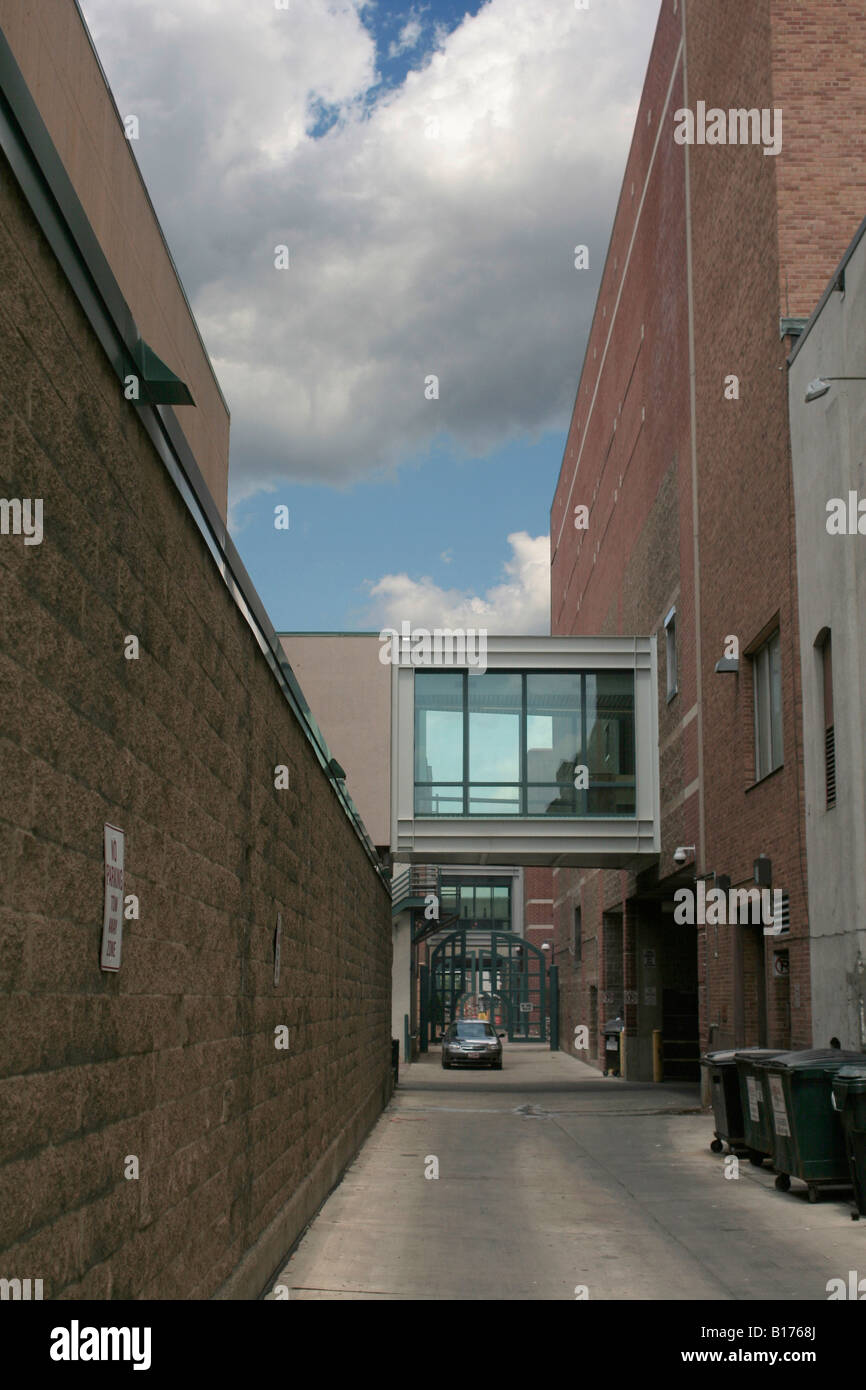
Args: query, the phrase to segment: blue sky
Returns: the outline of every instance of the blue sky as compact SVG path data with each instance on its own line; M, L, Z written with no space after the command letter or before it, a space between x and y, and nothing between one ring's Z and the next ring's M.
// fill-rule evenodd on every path
M367 103L373 104L386 90L400 87L409 71L423 66L439 38L456 30L467 16L474 16L482 7L481 3L452 3L448 0L431 0L431 3L414 5L373 3L362 6L359 12L361 22L371 35L376 45L376 80L366 94ZM321 113L310 130L318 138L332 126L339 117L339 105L325 105L316 110Z
M121 113L140 116L137 157L232 414L228 524L240 552L277 630L367 630L400 625L474 625L514 633L548 631L549 511L658 10L657 0L599 0L583 12L562 0L489 0L484 4L289 0L288 11L261 0L123 0L81 0ZM590 246L590 269L574 269L575 245ZM274 507L289 506L290 530L274 529ZM290 268L277 271L274 250L288 245Z
M278 630L359 630L379 626L369 583L386 568L430 580L440 589L483 593L499 578L507 553L502 538L521 529L536 537L547 533L549 507L562 456L563 433L551 430L536 443L512 443L494 451L488 459L461 460L447 447L434 450L428 459L404 466L394 480L358 484L345 490L313 485L281 487L275 494L257 494L233 509L237 520L233 538ZM274 529L274 507L281 503L289 507L289 531Z

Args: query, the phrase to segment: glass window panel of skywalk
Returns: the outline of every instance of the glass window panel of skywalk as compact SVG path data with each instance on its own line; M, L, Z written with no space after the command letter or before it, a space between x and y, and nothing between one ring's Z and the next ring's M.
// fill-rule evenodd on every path
M597 672L418 672L415 677L415 810L418 815L451 817L634 816L635 810L634 673L614 670ZM588 787L575 775L581 766L588 770Z

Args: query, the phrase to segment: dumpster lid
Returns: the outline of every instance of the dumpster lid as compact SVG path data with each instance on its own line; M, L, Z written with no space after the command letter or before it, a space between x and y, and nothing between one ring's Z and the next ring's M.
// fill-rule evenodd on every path
M860 1065L846 1065L840 1068L836 1075L836 1080L839 1080L860 1082L866 1085L866 1060Z
M792 1052L779 1053L775 1058L769 1057L755 1063L770 1070L813 1071L816 1075L831 1072L837 1072L848 1063L866 1067L866 1054L830 1048Z
M777 1048L767 1048L755 1047L737 1049L734 1054L735 1058L740 1058L754 1062L764 1059L777 1057L785 1054L789 1049Z
M787 1049L749 1048L737 1048L732 1048L709 1051L701 1058L704 1064L711 1065L733 1064L737 1058L752 1060L759 1058L778 1056Z

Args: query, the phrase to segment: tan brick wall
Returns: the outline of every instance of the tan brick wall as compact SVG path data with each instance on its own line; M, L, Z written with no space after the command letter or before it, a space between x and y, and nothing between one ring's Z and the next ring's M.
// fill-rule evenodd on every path
M211 558L21 198L4 160L0 160L0 495L44 499L44 541L26 548L21 537L0 536L0 779L0 986L5 1027L0 1088L0 1273L44 1279L46 1297L255 1297L359 1144L389 1095L391 930L388 898ZM110 976L99 969L105 821L126 831L127 891L140 897L140 920L125 923L122 972ZM281 979L273 985L272 939L278 910L283 918ZM140 637L140 660L124 660L124 634ZM274 1048L274 1028L284 1022L290 1028L289 1052ZM274 790L274 765L290 768L290 790ZM141 1178L124 1179L124 1158L138 1156Z

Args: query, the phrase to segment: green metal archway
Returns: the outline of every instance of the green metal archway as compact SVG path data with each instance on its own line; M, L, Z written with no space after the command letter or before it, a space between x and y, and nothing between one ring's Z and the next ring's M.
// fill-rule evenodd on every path
M434 948L421 992L421 1047L425 1052L429 1042L440 1037L445 1028L457 1018L486 1015L493 1024L506 1032L509 1042L547 1042L552 1031L549 1013L546 957L538 947L512 932L487 932L469 928L460 928L449 933Z

